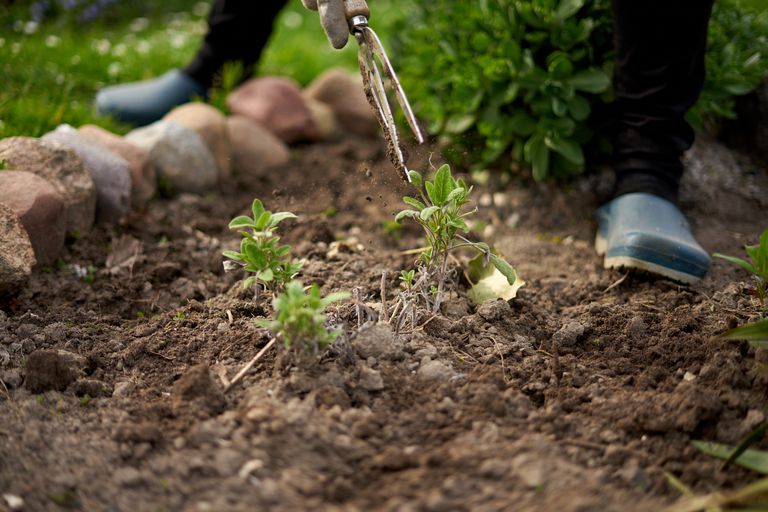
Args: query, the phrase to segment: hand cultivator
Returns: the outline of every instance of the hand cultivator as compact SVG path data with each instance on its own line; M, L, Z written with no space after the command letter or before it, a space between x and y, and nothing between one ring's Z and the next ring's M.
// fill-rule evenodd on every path
M407 155L400 141L393 114L389 104L382 74L374 57L378 57L385 75L388 79L397 100L403 110L405 117L419 144L424 143L424 137L396 74L378 36L368 24L370 12L365 0L345 0L345 10L351 33L356 39L359 45L358 58L366 96L382 128L387 145L387 156L398 171L402 179L410 183L411 179L406 165Z

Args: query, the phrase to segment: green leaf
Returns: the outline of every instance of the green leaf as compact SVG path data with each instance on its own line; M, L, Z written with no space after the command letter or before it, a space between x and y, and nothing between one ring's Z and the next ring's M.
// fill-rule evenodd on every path
M257 274L257 278L261 281L265 283L267 283L271 282L274 278L274 274L272 270L268 268Z
M469 231L469 227L463 219L457 218L458 219L454 219L450 220L449 225L457 229L467 232Z
M255 220L255 226L254 226L257 231L264 231L267 227L272 215L270 212L266 211L260 215L258 219Z
M344 300L350 296L350 292L334 292L327 295L322 299L321 304L323 308L324 308L333 303L339 301Z
M545 137L545 144L551 149L561 155L574 164L579 166L584 165L584 156L580 145L572 140L559 137Z
M255 227L254 221L250 218L246 216L238 216L231 220L228 226L231 229L245 228L247 227L251 228Z
M262 203L259 199L254 199L252 206L253 219L257 219L266 211Z
M561 0L561 1L555 13L555 16L558 20L563 21L569 18L578 12L584 4L584 0Z
M448 195L453 188L454 181L451 175L450 167L446 164L443 164L438 170L434 178L434 186L430 195L430 199L434 205L441 206L445 203Z
M611 81L608 75L600 69L592 68L592 69L581 71L572 76L568 81L575 89L596 94L604 92L609 88Z
M535 135L526 142L525 150L532 167L533 176L536 181L543 181L547 176L549 168L549 150L544 142L544 138L539 135Z
M403 210L398 213L395 217L394 221L399 223L402 219L407 218L416 218L419 216L419 212L414 210Z
M514 285L518 282L518 277L516 272L514 268L507 262L502 258L492 253L490 256L491 263L507 278L509 285Z
M421 174L414 170L409 170L408 173L409 178L410 176L411 182L417 189L421 189L423 183L423 179L421 175Z
M407 204L419 210L423 210L427 206L424 203L419 200L412 197L406 196L404 198L403 196L403 201Z
M222 252L222 255L227 258L231 259L235 261L243 261L243 257L241 253L236 251L227 250Z
M763 474L768 474L768 452L760 450L747 449L732 463ZM734 447L719 443L696 441L690 441L695 447L704 453L722 459L727 460L733 452Z
M482 252L469 263L467 276L472 284L468 292L470 299L477 304L481 304L489 300L494 300L500 298L506 300L510 300L515 297L519 288L523 286L524 282L518 278L513 269L511 270L515 277L510 281L509 277L502 272L493 260L495 258L503 262L498 256L491 254L491 262L485 266L485 258ZM504 268L504 272L508 272L512 267L506 264L510 268Z
M768 344L768 318L738 327L737 327L717 336L717 339L738 340L746 340L752 343L764 343Z
M243 288L246 289L252 287L257 284L257 280L255 276L248 276L243 282Z
M284 220L292 218L297 218L297 216L290 212L279 212L271 215L267 228L271 228L276 226Z
M514 134L522 137L526 137L530 135L535 131L536 125L535 119L522 109L516 109L515 112L508 121L509 130Z
M591 109L588 101L582 96L576 95L569 101L568 105L568 109L570 113L574 120L578 121L582 121L586 120L589 116Z
M452 116L446 121L445 132L451 134L460 134L466 132L475 123L476 117L472 114L459 114Z
M755 275L757 272L754 266L748 262L740 258L721 254L719 253L714 253L713 256L719 258L723 259L737 265L742 268Z
M429 219L434 213L440 210L440 207L436 206L431 206L422 210L419 215L421 219L425 221Z
M252 263L254 265L258 268L262 268L267 266L267 258L263 251L258 247L254 244L249 244L245 246L245 259L248 263Z

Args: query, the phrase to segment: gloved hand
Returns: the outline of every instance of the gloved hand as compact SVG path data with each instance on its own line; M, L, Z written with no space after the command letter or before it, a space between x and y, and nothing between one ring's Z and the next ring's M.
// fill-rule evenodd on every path
M346 44L350 34L349 30L348 19L355 15L361 14L369 18L369 14L367 6L363 0L302 0L303 5L308 9L319 11L321 23L328 38L332 46L337 49L343 48Z

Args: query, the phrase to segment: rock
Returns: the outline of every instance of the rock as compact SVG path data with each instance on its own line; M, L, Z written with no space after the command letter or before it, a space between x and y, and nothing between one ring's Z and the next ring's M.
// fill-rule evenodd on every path
M316 127L318 132L317 136L318 140L328 140L334 137L339 131L339 126L335 114L329 105L310 98L305 98L305 102L310 111L312 119Z
M165 120L175 122L192 129L199 135L208 148L215 160L218 170L218 176L220 182L229 178L231 174L231 156L226 117L221 111L210 105L198 102L192 102L177 107L164 116Z
M91 229L95 218L96 190L94 182L79 156L69 148L60 144L27 137L12 137L0 140L0 160L5 160L8 167L14 170L28 171L47 179L63 198L66 210L66 230L68 234L79 237L87 235Z
M36 262L34 251L28 235L17 215L7 206L0 204L0 296L15 293L28 279Z
M65 207L62 196L58 193L51 183L39 176L26 171L14 171L10 172L0 172L0 202L11 208L18 217L27 232L35 254L38 265L48 265L56 260L64 244L66 232L66 226Z
M520 479L526 486L533 489L540 488L546 481L547 468L545 467L545 463L539 455L534 453L524 453L514 457L511 461L510 468L513 475Z
M511 314L511 308L508 302L502 299L486 301L477 308L477 313L479 316L487 321L493 321L498 320L510 314Z
M127 161L130 167L131 181L131 202L134 207L141 207L155 195L157 183L156 169L149 157L148 152L121 137L95 125L85 125L78 128L78 132L99 143L106 148Z
M22 497L9 493L5 493L2 495L10 511L15 512L24 510L25 503Z
M421 365L421 366L418 370L417 375L420 380L427 382L445 383L451 380L456 375L453 369L444 363L436 360L431 360Z
M249 80L231 93L227 99L227 106L232 113L245 116L261 124L286 143L317 140L319 134L311 113L305 102L298 85L290 79L279 77L264 77Z
M317 77L304 91L306 97L322 102L330 106L342 128L350 132L365 136L377 136L379 132L379 126L364 93L360 76L340 69L331 69Z
M359 374L359 383L362 388L369 391L378 391L384 389L384 384L383 379L379 371L370 368L366 366L361 366Z
M133 392L135 388L135 383L128 381L123 381L117 383L114 388L112 395L113 398L121 398L129 396Z
M26 370L25 386L31 393L39 393L50 390L63 391L72 383L78 379L85 376L86 359L80 355L62 350L38 350L28 355Z
M288 148L281 140L259 124L245 117L234 115L227 118L227 127L232 156L232 165L234 172L247 176L257 176L262 174L265 169L287 163L291 157Z
M115 470L112 476L115 483L120 486L125 487L137 487L144 484L145 480L144 475L136 468L129 466L123 466L125 467L120 467Z
M647 329L648 329L646 324L641 316L636 316L629 320L626 326L626 331L630 338L638 340L643 338L647 333Z
M575 346L579 338L584 335L585 328L582 324L576 321L571 321L562 326L553 336L553 341L560 347L566 348Z
M157 170L158 178L166 180L175 192L205 193L216 187L218 180L218 172L214 158L198 134L193 130L174 122L159 121L148 126L134 130L126 135L125 139L147 151Z
M96 222L116 223L129 211L131 200L131 178L130 167L127 161L91 139L79 133L73 128L67 125L62 125L55 130L44 135L43 140L58 142L70 148L80 157L91 176L95 185L97 197L96 206Z
M1 371L0 372L0 379L7 387L11 389L18 388L21 386L23 380L21 372L18 368L13 368ZM0 364L3 358L0 356Z
M199 412L206 414L214 414L220 412L225 405L224 394L209 369L206 365L197 365L188 369L174 385L171 394L171 402L174 413L179 414L186 411Z
M353 348L357 351L358 355L364 359L371 357L376 358L393 359L391 360L401 359L403 355L403 343L395 338L390 325L384 322L361 327L352 343Z

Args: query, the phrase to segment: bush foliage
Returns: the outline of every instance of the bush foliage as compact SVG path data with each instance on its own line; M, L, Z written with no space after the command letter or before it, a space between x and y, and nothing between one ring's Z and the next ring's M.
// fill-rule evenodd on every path
M605 146L596 129L595 110L611 100L611 80L613 57L612 18L609 0L483 0L476 2L435 1L414 6L414 16L400 32L395 46L404 85L419 115L429 120L428 130L451 141L450 157L463 165L478 167L521 162L530 167L536 180L582 173L585 167L585 150ZM768 70L768 14L748 14L732 0L717 1L711 25L710 47L707 60L709 71L707 88L690 118L696 123L733 115L733 97L754 89Z

